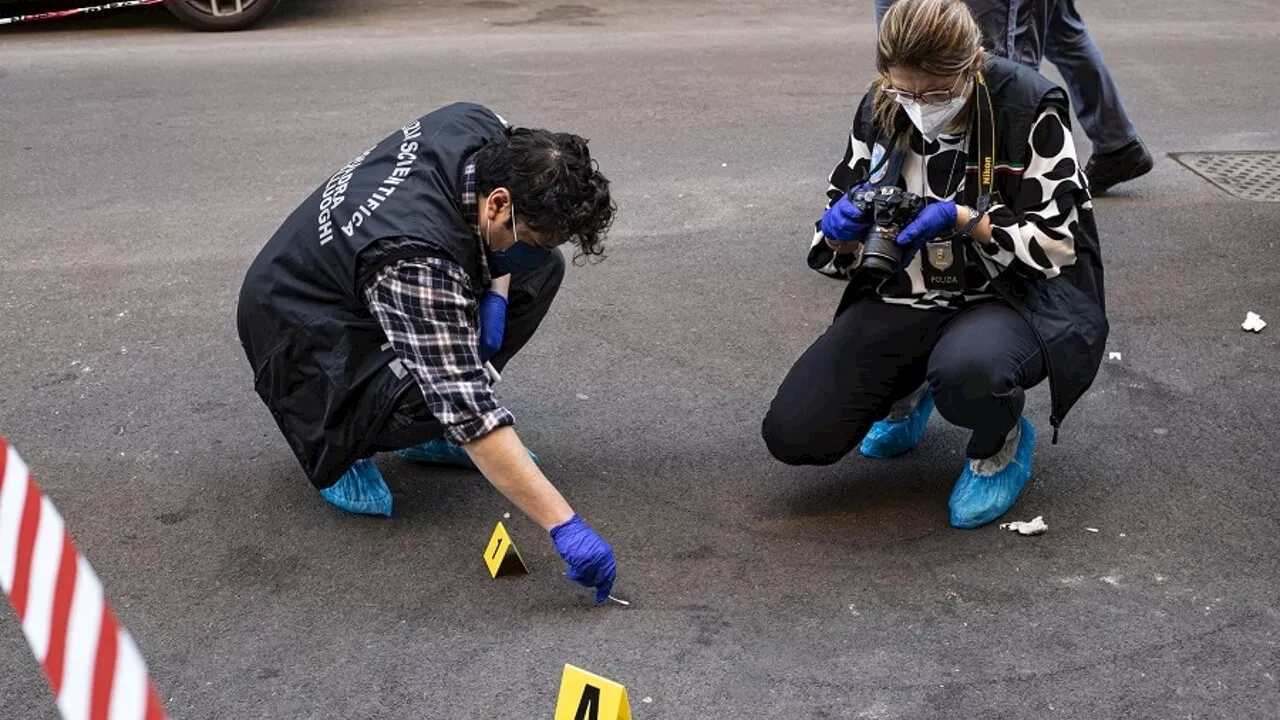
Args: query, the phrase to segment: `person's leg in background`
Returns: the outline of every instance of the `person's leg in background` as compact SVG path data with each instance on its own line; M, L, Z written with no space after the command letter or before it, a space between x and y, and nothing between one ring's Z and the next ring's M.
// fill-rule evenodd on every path
M981 29L985 48L997 56L1010 58L1010 48L1017 48L1019 35L1018 14L1022 0L964 0Z
M781 384L762 424L762 435L772 455L784 463L795 465L827 465L838 461L859 445L873 423L887 416L896 401L908 396L923 383L928 354L947 315L944 311L917 309L866 299L853 302L798 359Z
M1047 33L1056 0L1010 0L1009 4L1010 32L1008 43L1009 52L1002 56L1038 70L1044 56ZM971 7L979 0L968 0Z
M973 431L966 453L968 462L953 491L950 504L952 525L968 529L991 522L1009 509L1029 479L1035 434L1032 425L1021 416L1026 390L1045 378L1045 365L1036 335L1018 312L1001 302L983 302L962 310L944 326L928 362L928 379L939 412L947 421Z
M1100 194L1117 184L1134 179L1149 172L1154 167L1154 160L1139 137L1125 110L1117 87L1073 0L1056 0L1053 6L1044 47L1045 58L1055 66L1062 76L1081 126L1093 145L1091 158L1085 167L1092 192Z
M1008 58L1025 65L1038 68L1043 54L1044 41L1050 15L1050 7L1054 0L964 0L981 29L984 39L984 47L997 56ZM875 5L877 29L888 8L893 4L894 0L876 0Z
M892 4L893 4L894 0L875 0L874 9L875 7L875 19L877 30L879 27L884 15Z

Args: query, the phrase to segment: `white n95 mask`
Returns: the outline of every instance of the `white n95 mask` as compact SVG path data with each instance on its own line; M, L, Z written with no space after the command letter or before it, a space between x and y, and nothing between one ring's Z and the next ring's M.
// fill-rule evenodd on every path
M926 140L934 141L962 110L967 102L968 91L942 105L923 105L912 98L900 97L895 98L903 107L912 122Z

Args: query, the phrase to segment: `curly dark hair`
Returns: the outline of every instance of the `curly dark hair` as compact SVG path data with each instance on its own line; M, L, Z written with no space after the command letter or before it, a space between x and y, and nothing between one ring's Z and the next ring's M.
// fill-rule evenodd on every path
M612 223L616 207L610 197L609 182L599 171L597 163L590 157L587 140L571 133L556 133L541 129L515 128L507 136L494 139L479 150L475 157L477 190L480 197L485 197L496 188L503 187L510 191L519 218L536 231L547 234L557 242L570 242L578 248L576 257L603 256L603 239Z

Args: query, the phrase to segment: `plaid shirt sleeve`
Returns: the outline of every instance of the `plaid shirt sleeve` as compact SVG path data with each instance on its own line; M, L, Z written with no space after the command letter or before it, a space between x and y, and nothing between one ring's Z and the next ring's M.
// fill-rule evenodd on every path
M449 440L460 445L480 438L497 428L514 424L513 415L495 401L479 352L475 319L476 303L467 277L460 267L448 260L428 257L397 262L380 271L365 288L366 301L390 342L393 350L414 376L423 392L430 411L441 423Z

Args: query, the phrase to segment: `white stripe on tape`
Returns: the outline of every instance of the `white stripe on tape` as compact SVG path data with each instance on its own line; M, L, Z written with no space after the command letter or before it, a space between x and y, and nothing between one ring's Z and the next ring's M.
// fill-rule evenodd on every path
M104 599L102 587L89 563L82 556L78 556L76 584L69 617L66 655L61 692L57 699L64 718L89 718L98 642L101 626Z
M64 524L56 509L47 497L42 496L40 514L31 567L31 578L26 607L26 615L23 622L23 630L38 661L43 663L49 650L55 588L65 534Z
M0 490L0 585L6 594L12 590L16 565L17 547L20 524L28 483L27 467L10 446L7 453L3 486Z
M64 720L145 720L150 708L151 720L164 719L163 705L154 694L143 657L126 629L115 621L106 600L102 584L86 558L76 550L59 512L28 476L28 469L0 436L0 449L4 449L6 463L4 484L0 491L0 559L5 591L13 603L13 585L25 585L23 632L57 693L57 702ZM19 539L26 503L38 500L40 511L35 527L28 527L31 556L29 577L15 578ZM66 566L61 595L57 586L65 553L74 566ZM55 624L66 622L57 637L51 637ZM108 632L106 643L100 643L104 629Z
M136 720L144 717L148 696L148 682L144 663L135 643L127 631L121 626L118 633L119 649L117 656L115 683L109 716L111 720Z

